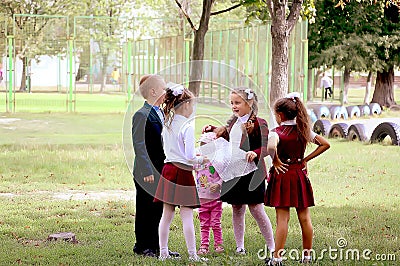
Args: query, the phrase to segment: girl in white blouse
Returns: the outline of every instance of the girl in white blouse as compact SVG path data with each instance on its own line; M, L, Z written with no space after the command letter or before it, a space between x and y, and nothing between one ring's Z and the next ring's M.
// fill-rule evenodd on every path
M176 84L169 87L166 91L164 102L165 125L162 134L164 151L166 156L165 163L157 189L155 197L155 201L163 201L163 212L159 227L160 261L171 258L168 252L168 240L170 225L173 219L175 211L175 206L180 206L180 214L182 221L185 240L189 255L189 260L194 261L201 261L206 259L199 257L196 253L196 246L195 233L193 221L193 208L199 207L199 200L193 175L192 176L193 165L207 163L209 160L201 156L196 156L195 149L195 145L194 126L189 122L189 118L192 114L194 109L194 97L192 93L181 85Z

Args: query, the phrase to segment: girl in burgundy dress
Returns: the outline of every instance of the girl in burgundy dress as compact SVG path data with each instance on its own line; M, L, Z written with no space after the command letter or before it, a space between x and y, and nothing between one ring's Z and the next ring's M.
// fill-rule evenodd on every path
M189 256L189 260L194 261L201 261L206 260L196 255L196 244L193 220L193 208L197 208L200 204L192 171L194 164L203 164L210 161L202 156L196 156L195 149L195 144L194 127L188 120L194 109L194 97L192 93L180 85L176 84L174 86L167 89L164 100L165 125L162 133L164 150L166 157L165 162L158 185L155 196L155 201L163 201L163 211L159 226L159 232L160 260L170 259L168 248L169 229L175 213L175 206L180 206L180 214L182 221L185 240Z
M312 132L306 108L300 100L298 93L292 93L287 96L276 101L274 108L276 119L279 125L269 133L268 146L269 154L275 154L266 193L266 206L275 207L277 224L276 233L276 251L272 260L267 260L267 265L282 265L281 252L284 248L288 232L288 223L290 216L290 207L295 207L302 231L303 247L303 257L302 262L311 262L310 252L312 245L313 228L311 222L309 207L314 206L313 192L310 181L307 176L307 162L329 149L330 145L324 138ZM316 149L308 155L304 156L307 144L312 143L317 145Z

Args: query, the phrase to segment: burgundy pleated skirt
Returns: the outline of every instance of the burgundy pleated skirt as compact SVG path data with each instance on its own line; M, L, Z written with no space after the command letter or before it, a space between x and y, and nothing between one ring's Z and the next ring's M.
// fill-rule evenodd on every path
M196 208L200 207L200 203L199 198L197 193L196 184L191 170L186 167L181 167L181 165L172 163L166 163L163 168L159 182L156 190L154 202L162 201L162 202L177 206L184 206L189 207Z
M303 170L304 166L303 164L290 164L287 172L283 174L277 174L273 168L271 170L270 177L267 188L265 199L265 205L273 207L287 207L304 208L314 206L314 200L312 187L309 179L306 170Z

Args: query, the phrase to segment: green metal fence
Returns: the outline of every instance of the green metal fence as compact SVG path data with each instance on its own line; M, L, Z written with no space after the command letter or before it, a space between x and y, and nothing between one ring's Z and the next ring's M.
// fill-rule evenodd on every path
M84 95L100 94L107 98L118 94L118 102L114 111L122 111L137 91L140 76L150 73L161 73L167 81L187 83L189 79L190 67L190 56L192 51L193 35L184 21L148 18L133 18L88 17L80 16L69 18L64 16L14 15L13 32L4 33L0 48L7 56L3 58L3 68L7 75L7 80L0 88L1 98L0 109L10 112L43 110L52 111L90 111L90 106L97 104L95 99ZM207 62L203 67L203 80L201 84L200 97L226 102L229 88L239 86L254 86L267 97L269 93L271 69L271 47L270 24L243 25L240 21L222 21L206 34L204 57ZM307 21L297 24L290 40L289 91L306 91L307 75ZM118 80L111 79L114 69L120 74Z
M33 111L39 104L42 108L48 104L49 110L62 111L67 111L68 101L66 90L62 91L61 88L67 88L70 82L69 78L70 74L67 70L67 66L72 65L68 60L68 44L69 28L68 17L63 16L30 15L16 14L13 16L12 33L7 35L7 55L6 59L7 65L6 111ZM53 90L63 93L65 97L56 97L51 100L45 101L40 94L30 97L21 97L21 92L29 92L51 91ZM34 89L33 84L33 79L40 80L41 86ZM60 66L65 61L63 70ZM52 72L48 72L49 68ZM43 70L44 67L48 69Z

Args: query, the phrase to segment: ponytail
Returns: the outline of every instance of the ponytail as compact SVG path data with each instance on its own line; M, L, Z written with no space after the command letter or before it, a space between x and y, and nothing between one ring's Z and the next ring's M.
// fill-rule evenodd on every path
M311 129L309 117L306 109L304 105L298 97L294 97L296 107L297 111L296 122L300 140L304 143L306 144L312 141L311 136Z

